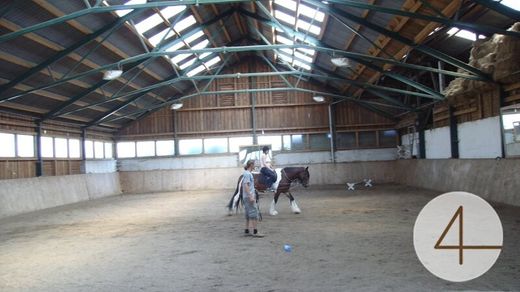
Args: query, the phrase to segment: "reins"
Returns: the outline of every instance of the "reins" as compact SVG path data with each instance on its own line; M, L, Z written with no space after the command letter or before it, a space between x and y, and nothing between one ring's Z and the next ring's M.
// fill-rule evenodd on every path
M290 179L286 173L285 169L282 169L281 172L283 177L284 177L289 181L288 183L284 183L284 185L288 185L290 186L292 185L294 181L299 180L301 181L302 180L298 178L300 177L298 177L291 179ZM281 184L281 181L280 182Z

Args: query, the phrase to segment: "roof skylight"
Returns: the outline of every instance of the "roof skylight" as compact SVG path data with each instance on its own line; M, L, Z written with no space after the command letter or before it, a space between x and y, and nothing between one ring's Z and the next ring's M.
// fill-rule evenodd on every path
M520 1L516 0L504 0L500 1L500 4L504 5L518 11L520 11Z
M208 68L220 62L221 60L222 59L218 56L217 56L213 58L204 64L208 67Z
M205 70L205 66L203 65L204 64L200 65L192 70L186 73L188 74L185 74L189 77L193 76Z
M469 40L474 41L478 40L477 39L477 34L474 33L470 31L457 28L458 27L453 27L446 33L449 34L451 36L455 35L455 36ZM478 37L479 39L483 39L486 37L482 35L479 35Z
M195 18L191 15L190 16L185 18L177 23L174 27L174 30L179 33L181 32L192 25L196 23L196 22Z
M134 27L139 34L145 38L144 34L156 27L161 26L165 28L147 39L152 46L156 47L164 40L168 40L167 46L161 49L171 52L183 49L187 50L192 49L194 50L206 48L210 43L206 37L202 29L196 28L192 30L184 37L180 34L197 23L194 16L190 15L173 23L169 19L179 14L188 8L184 5L174 5L166 7L135 24ZM199 63L200 65L186 73L189 77L201 72L213 65L221 61L221 57L217 56L206 62L203 61L213 54L212 52L205 52L200 54L196 54L186 53L175 55L171 58L164 56L169 59L182 70L184 70L195 64ZM126 5L144 4L148 0L130 0L128 1L120 1L118 5L122 2ZM115 10L116 14L121 17L131 12L133 9ZM109 1L103 0L104 5L110 6ZM173 42L169 39L174 37L178 37Z
M311 34L317 36L322 32L321 27L325 18L325 14L319 10L292 0L275 0L276 7L273 10L275 18L286 24L288 24L294 28L294 30L302 33L306 35ZM310 65L313 61L316 54L315 50L307 48L301 48L293 49L285 48L280 50L278 57L293 66L296 66L308 70L312 69ZM277 43L288 45L299 44L304 43L314 45L307 37L287 37L282 29L276 27L276 34L275 38Z
M126 5L128 5L143 4L147 2L147 0L131 0L123 4ZM124 10L117 10L115 11L118 16L121 17L133 11L133 9L126 9ZM106 6L107 5L108 7L108 4L105 0L104 2Z
M275 10L274 13L275 13L275 17L280 20L288 24L292 25L296 24L295 23L296 18L278 10Z
M138 32L142 34L154 27L164 22L164 19L169 19L183 11L187 6L170 6L160 10L160 14L156 13L136 24L135 27Z
M157 46L160 42L161 40L170 38L171 37L175 35L175 33L171 28L167 28L162 31L149 38L150 43L154 46Z
M217 56L208 61L203 64L202 64L188 72L186 75L190 77L195 75L207 69L209 70L210 67L216 64L221 61L221 57Z

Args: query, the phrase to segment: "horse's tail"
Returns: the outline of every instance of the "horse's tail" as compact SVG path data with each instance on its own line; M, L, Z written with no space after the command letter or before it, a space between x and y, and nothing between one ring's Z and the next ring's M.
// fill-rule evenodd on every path
M241 175L238 179L235 191L234 191L232 196L227 206L228 210L231 211L232 211L233 207L237 208L240 202L241 198L241 188L240 183L243 177L243 175ZM240 199L236 200L235 198L238 194L239 198ZM236 202L235 206L233 206L235 201L236 201Z

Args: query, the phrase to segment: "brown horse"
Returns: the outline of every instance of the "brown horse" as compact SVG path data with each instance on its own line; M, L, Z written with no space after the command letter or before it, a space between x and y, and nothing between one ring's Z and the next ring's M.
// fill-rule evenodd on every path
M290 205L293 212L297 214L302 213L290 191L290 189L293 183L297 182L306 187L308 186L310 175L307 167L287 167L285 168L276 170L278 177L277 181L273 184L272 188L276 189L273 200L270 207L269 214L274 216L278 214L275 208L277 202L280 195L283 193L287 195L290 201ZM241 186L242 174L237 181L237 186L227 206L230 214L232 214L233 210L237 208L242 198L240 194L242 193ZM260 182L261 181L259 173L254 173L255 189L258 201L258 192L264 192L269 188Z

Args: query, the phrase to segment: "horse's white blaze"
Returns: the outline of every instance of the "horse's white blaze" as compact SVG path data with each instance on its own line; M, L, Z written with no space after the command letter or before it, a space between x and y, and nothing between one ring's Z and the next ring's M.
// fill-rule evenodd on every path
M301 213L301 211L297 204L295 200L293 200L290 204L292 212L297 214Z
M274 198L271 203L270 210L269 209L269 214L273 216L276 216L278 213L275 208L275 203Z

